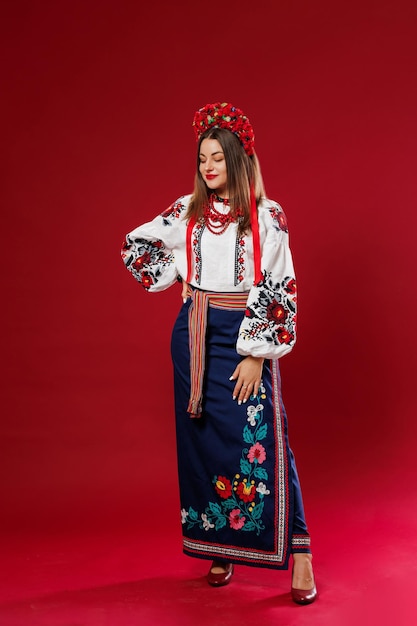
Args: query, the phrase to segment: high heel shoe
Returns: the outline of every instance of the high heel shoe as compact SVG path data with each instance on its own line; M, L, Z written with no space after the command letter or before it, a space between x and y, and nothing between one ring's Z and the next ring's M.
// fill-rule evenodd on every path
M233 564L213 561L213 562L207 576L207 582L212 586L218 587L227 585L231 580L233 573L234 569ZM213 573L213 569L217 567L223 568L226 571L219 573Z
M301 605L305 605L313 603L316 599L318 594L315 585L310 589L306 590L296 589L292 587L291 592L292 600L296 603Z
M301 605L305 605L313 603L316 599L318 594L316 587L314 583L314 578L313 577L309 578L305 578L304 581L307 583L311 582L314 585L308 589L298 589L291 586L291 594L292 600L296 603ZM292 578L293 580L294 568L293 566L292 573Z

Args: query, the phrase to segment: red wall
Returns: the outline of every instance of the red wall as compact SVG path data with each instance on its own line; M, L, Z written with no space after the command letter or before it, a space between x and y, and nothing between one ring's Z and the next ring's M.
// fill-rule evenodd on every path
M415 32L416 4L405 0L292 2L243 0L235 6L180 1L151 3L72 0L67 2L13 2L3 9L1 43L4 53L2 159L3 345L1 451L3 522L16 528L46 524L142 523L145 503L157 493L158 511L177 506L175 452L169 335L180 301L178 288L159 295L147 295L128 275L119 259L119 245L126 232L166 208L176 197L192 189L195 144L191 124L194 110L209 101L226 100L244 109L253 123L268 195L285 206L300 289L299 342L293 354L283 359L284 391L290 422L290 432L308 499L331 496L334 490L387 489L394 483L390 469L399 465L415 476L414 441L416 434L416 201L415 170L417 97Z

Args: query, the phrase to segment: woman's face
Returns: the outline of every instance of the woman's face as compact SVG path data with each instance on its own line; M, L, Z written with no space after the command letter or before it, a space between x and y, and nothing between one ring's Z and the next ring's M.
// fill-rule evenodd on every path
M200 173L208 188L214 191L220 196L224 198L228 198L227 181L227 173L225 157L220 143L215 139L204 139L201 143L200 147L199 160L200 163L199 168Z

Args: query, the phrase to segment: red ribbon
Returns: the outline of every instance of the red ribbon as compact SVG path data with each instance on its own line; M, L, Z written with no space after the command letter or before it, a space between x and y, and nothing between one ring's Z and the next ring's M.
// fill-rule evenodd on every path
M259 231L258 214L256 200L253 186L252 185L250 190L251 212L251 226L253 243L254 265L254 286L258 285L263 279L263 276L261 270L261 262L260 239Z

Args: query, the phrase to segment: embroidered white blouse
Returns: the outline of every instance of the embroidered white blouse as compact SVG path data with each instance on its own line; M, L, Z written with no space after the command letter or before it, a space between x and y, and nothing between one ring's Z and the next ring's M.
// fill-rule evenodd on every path
M238 235L236 222L231 222L226 230L220 235L213 234L203 223L196 223L191 239L192 245L192 277L189 284L199 289L215 292L248 292L247 308L241 324L236 346L238 354L277 359L291 350L296 340L296 287L293 264L288 239L288 231L285 215L279 204L266 198L259 203L258 214L263 281L258 285L253 285L254 271L252 235ZM147 291L156 292L166 289L178 280L187 278L187 265L186 242L187 221L185 217L191 195L181 197L163 213L128 234L122 252L122 257L127 268ZM215 209L226 214L230 208L221 202L215 202Z

